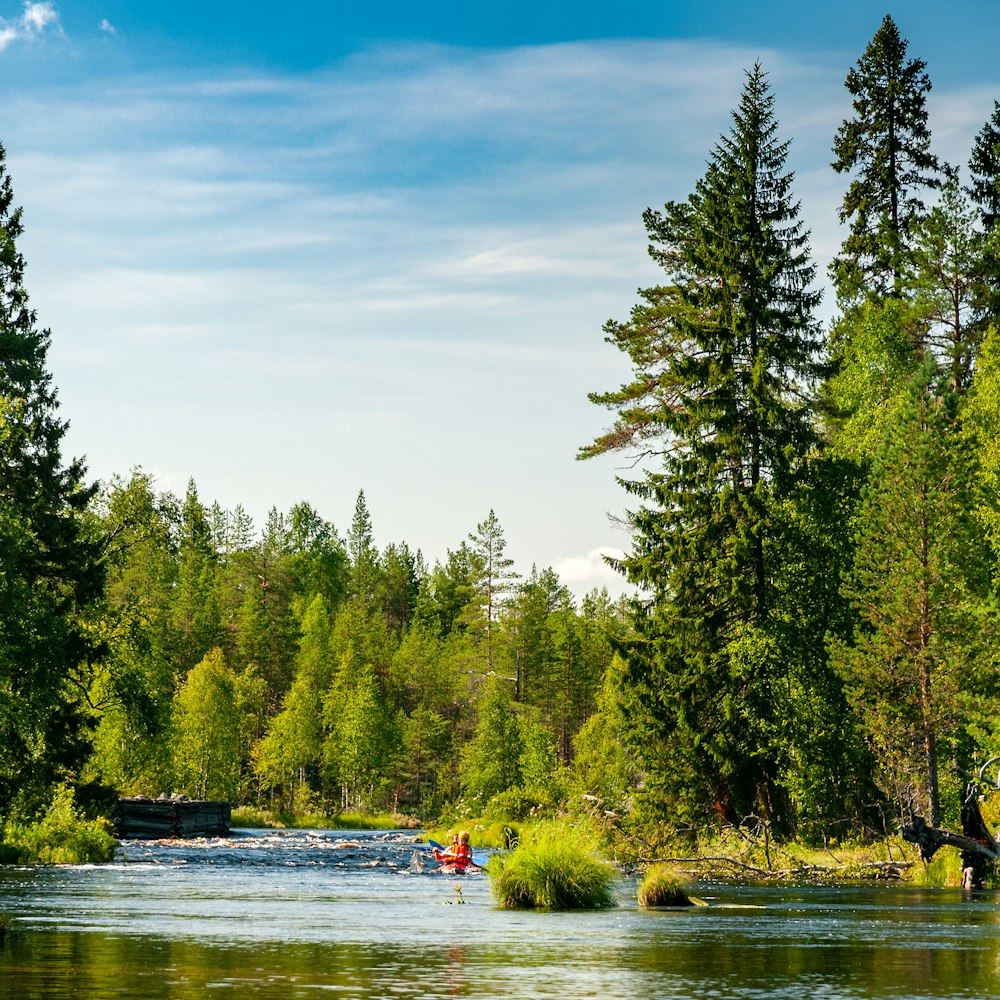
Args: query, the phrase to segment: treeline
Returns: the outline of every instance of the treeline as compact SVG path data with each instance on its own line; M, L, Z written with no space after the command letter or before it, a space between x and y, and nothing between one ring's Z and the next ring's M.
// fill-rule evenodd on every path
M1000 753L997 624L1000 487L1000 255L1000 104L995 103L962 171L934 154L925 101L932 85L922 60L911 58L892 18L888 16L845 81L854 107L833 138L834 169L849 179L839 216L847 235L830 269L839 311L827 332L816 324L815 272L765 72L752 68L728 133L722 136L691 196L645 214L651 255L665 270L664 284L646 290L627 321L607 324L607 339L632 359L634 380L592 399L616 413L615 424L581 455L623 450L640 458L643 474L624 484L634 500L634 545L622 568L653 595L635 616L625 675L616 690L629 742L646 777L642 805L648 814L677 823L740 822L754 814L782 833L892 828L911 813L956 823L965 782L978 766Z
M404 542L377 549L363 491L345 539L307 503L297 504L285 515L273 510L259 535L241 509L230 512L201 504L193 482L182 499L158 491L142 471L108 489L91 505L98 536L111 540L105 554L106 588L94 622L104 647L100 668L88 679L86 697L96 722L85 775L129 795L167 790L296 812L397 809L433 815L449 802L480 810L504 791L552 806L557 770L572 761L574 737L594 709L596 693L612 656L612 641L624 634L624 605L597 591L577 603L551 568L516 576L499 521L493 512L432 568Z

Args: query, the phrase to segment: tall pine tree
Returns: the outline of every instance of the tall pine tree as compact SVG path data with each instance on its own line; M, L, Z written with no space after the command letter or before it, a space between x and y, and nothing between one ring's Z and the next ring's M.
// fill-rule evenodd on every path
M773 582L782 569L773 560L773 506L792 486L797 463L813 443L810 413L804 394L815 374L817 293L810 288L814 273L786 166L788 144L778 141L773 99L760 65L750 71L731 131L713 149L706 174L686 201L644 214L653 256L667 271L668 284L645 291L628 324L608 323L608 339L630 355L636 370L633 383L591 399L618 412L617 424L582 455L624 447L659 456L663 466L624 486L644 504L633 515L633 550L620 564L630 579L654 594L648 612L636 622L641 638L631 649L625 683L634 736L652 787L660 787L672 798L671 809L715 807L728 820L755 812L780 821L788 814L778 790L781 752L777 746L783 661L771 629Z
M24 260L16 245L23 231L21 209L14 207L4 148L0 145L0 814L30 803L31 791L77 767L85 748L81 738L82 720L67 680L91 655L79 614L100 593L103 577L98 544L83 531L81 517L94 491L84 483L85 467L79 459L64 463L62 449L67 423L59 418L57 399L46 364L51 332L39 329L24 286Z

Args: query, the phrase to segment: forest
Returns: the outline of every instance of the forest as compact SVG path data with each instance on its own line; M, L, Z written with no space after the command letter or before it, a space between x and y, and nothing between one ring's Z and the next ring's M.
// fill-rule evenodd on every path
M843 176L842 244L829 272L837 313L825 329L816 318L821 293L766 70L751 66L731 118L688 197L643 214L661 284L643 290L626 319L606 323L605 340L630 360L631 380L590 395L611 422L578 456L627 455L631 476L622 476L632 548L616 565L635 590L632 598L574 597L551 568L513 566L499 517L486 511L433 566L406 540L378 549L363 490L350 525L339 530L306 501L256 527L244 511L204 501L191 481L183 498L162 490L140 466L108 483L88 483L84 463L62 456L65 429L46 362L50 336L29 306L18 239L24 228L0 147L0 818L31 817L62 786L95 811L117 796L177 792L291 814L392 811L426 820L444 815L509 818L588 810L659 841L728 824L763 823L778 837L882 836L917 815L933 826L956 822L968 779L1000 752L997 582L1000 550L1000 102L995 102L962 165L935 156L927 108L930 75L888 15L844 80L853 109L832 137L832 169Z

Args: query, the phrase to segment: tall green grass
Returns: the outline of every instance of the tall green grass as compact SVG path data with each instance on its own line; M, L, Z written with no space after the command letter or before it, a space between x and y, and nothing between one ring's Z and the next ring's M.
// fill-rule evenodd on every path
M657 907L690 906L695 905L688 893L688 885L686 879L667 864L660 863L650 866L638 888L638 904L643 907Z
M598 855L593 840L578 830L558 823L537 824L509 855L497 855L491 858L487 867L495 899L501 908L559 910L600 908L614 905L611 886L616 874L612 866Z

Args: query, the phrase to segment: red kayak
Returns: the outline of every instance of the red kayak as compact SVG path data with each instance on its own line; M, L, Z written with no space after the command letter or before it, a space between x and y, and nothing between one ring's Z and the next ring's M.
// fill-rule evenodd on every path
M454 863L446 863L433 870L437 873L449 875L454 875L477 874L483 872L479 866L473 864L467 865L462 865Z

